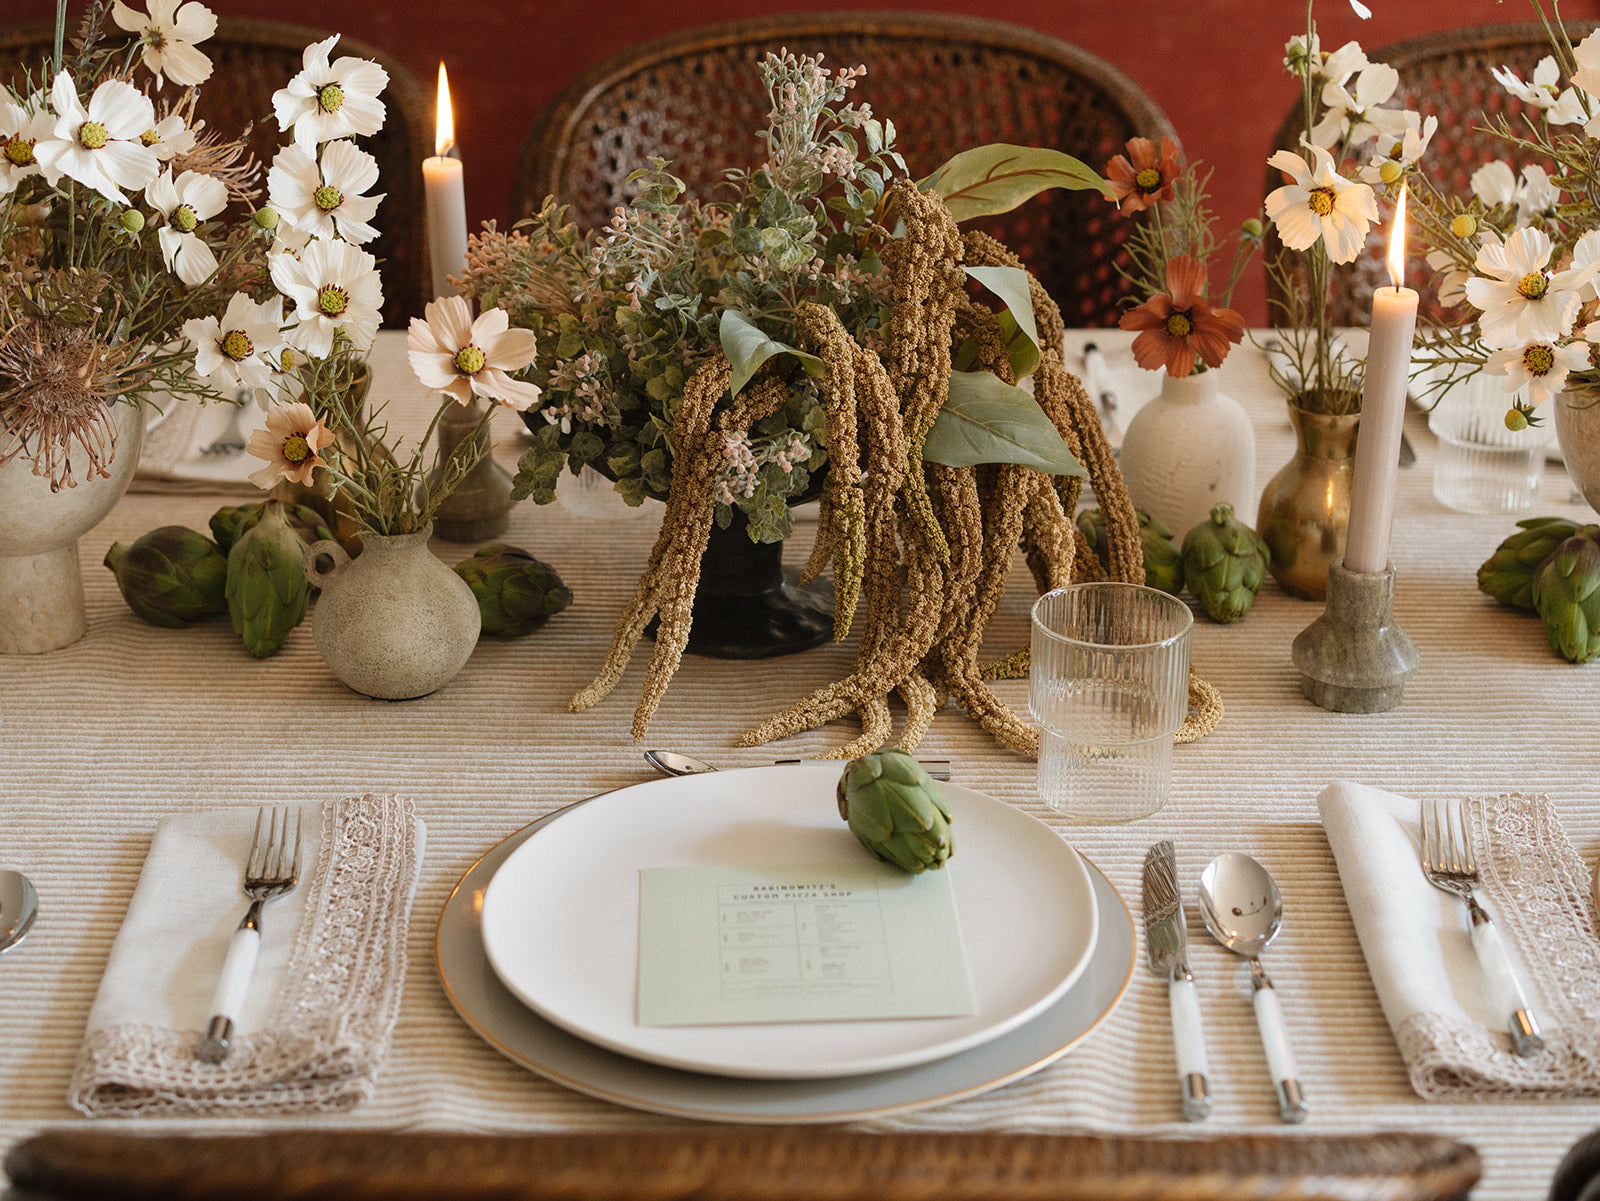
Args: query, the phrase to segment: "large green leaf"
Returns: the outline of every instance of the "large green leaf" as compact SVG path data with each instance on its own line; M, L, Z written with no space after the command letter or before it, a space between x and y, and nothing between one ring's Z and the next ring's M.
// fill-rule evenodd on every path
M1007 338L1009 355L1014 375L1018 378L1031 374L1038 364L1040 356L1039 339L1032 306L1027 273L1020 268L1001 266L965 267L966 274L985 286L1004 303L1011 319L1007 322L1002 314L1002 326Z
M1082 162L1057 150L1001 144L993 144L970 149L958 154L916 185L922 190L939 194L956 222L1009 211L1040 192L1055 187L1077 190L1096 189L1109 198L1114 194L1109 184Z
M720 316L719 335L722 348L733 369L729 393L736 396L767 360L778 354L789 354L798 359L809 374L819 375L823 368L821 360L815 356L771 338L742 313L725 309Z
M952 372L948 398L932 426L923 447L924 460L956 468L985 463L1016 463L1052 474L1084 476L1085 472L1034 398L1022 389L1005 383L990 372Z

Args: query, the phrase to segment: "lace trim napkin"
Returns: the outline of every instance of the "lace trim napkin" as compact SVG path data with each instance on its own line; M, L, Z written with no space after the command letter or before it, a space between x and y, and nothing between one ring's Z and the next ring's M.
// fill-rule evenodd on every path
M96 997L68 1095L73 1107L90 1116L197 1114L258 1114L298 1109L339 1110L370 1097L389 1045L405 974L408 918L423 854L425 831L408 799L371 794L321 805L304 807L301 887L265 908L263 945L232 1052L220 1065L201 1063L195 1052L230 936L243 913L242 872L254 829L256 808L176 815L161 821Z
M1428 885L1419 868L1420 810L1417 802L1376 789L1340 781L1322 792L1318 804L1369 971L1417 1093L1428 1100L1600 1096L1600 937L1586 867L1562 830L1548 797L1518 793L1464 801L1480 875L1477 894L1500 928L1544 1030L1546 1052L1534 1059L1521 1059L1511 1051L1503 1014L1491 1011L1488 990L1470 943L1464 903Z

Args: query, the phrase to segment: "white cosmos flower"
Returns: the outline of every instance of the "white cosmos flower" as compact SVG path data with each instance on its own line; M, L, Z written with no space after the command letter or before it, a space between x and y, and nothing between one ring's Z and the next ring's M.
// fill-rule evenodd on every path
M325 143L319 156L295 142L277 153L268 174L270 203L291 226L308 235L327 238L337 237L360 245L378 236L378 232L369 222L385 194L369 197L361 194L376 183L380 172L375 158L345 139Z
M1524 82L1521 77L1508 67L1492 69L1491 74L1510 94L1528 105L1544 111L1551 124L1579 124L1588 119L1575 89L1570 87L1564 90L1559 89L1560 71L1554 56L1545 56L1538 64L1530 81Z
M335 34L304 49L303 70L273 96L273 107L281 131L293 129L295 142L309 149L322 142L351 135L370 136L382 128L386 109L378 94L388 85L388 73L376 63L347 55L330 64L329 56L340 35Z
M257 304L241 291L232 297L222 318L208 316L185 321L183 334L196 349L196 370L226 393L242 388L268 389L272 372L271 364L281 348L282 298L275 296L265 303Z
M369 350L379 323L383 294L374 256L339 240L312 239L298 257L287 254L271 255L270 272L275 287L294 304L294 318L298 323L286 334L289 344L315 358L330 354L337 331L342 330L357 350Z
M1321 238L1333 263L1352 262L1364 244L1369 228L1378 218L1376 199L1371 186L1339 176L1328 150L1312 146L1312 164L1289 150L1280 150L1270 157L1267 164L1290 175L1293 182L1270 193L1265 200L1267 215L1274 222L1285 245L1294 250L1307 250Z
M1369 61L1363 49L1358 42L1351 40L1326 56L1317 75L1323 82L1325 86L1330 83L1340 85L1345 84L1351 76L1364 69L1369 65Z
M0 195L11 193L23 178L41 172L35 152L36 143L52 135L56 119L40 105L38 111L31 112L7 99L0 98Z
M488 309L473 320L468 302L458 296L447 296L426 304L425 319L412 318L408 335L408 357L414 373L423 386L450 394L462 405L470 404L474 394L523 411L538 401L542 390L536 385L512 379L508 373L524 369L534 361L537 343L533 330L508 329L509 317L501 308Z
M1517 177L1508 163L1497 160L1481 166L1469 177L1472 194L1488 209L1512 206L1517 200Z
M1591 230L1580 237L1573 246L1568 267L1572 269L1591 269L1590 280L1579 289L1580 298L1585 301L1595 300L1600 294L1600 263L1600 230Z
M50 139L38 142L34 151L47 182L54 187L63 173L117 203L130 203L120 188L142 189L154 179L160 167L156 156L139 138L155 124L152 102L130 84L111 79L97 86L85 111L71 76L64 70L54 80L51 96L57 116Z
M1531 164L1523 168L1517 193L1517 224L1525 224L1537 217L1545 215L1555 208L1559 202L1560 192L1544 168L1535 164Z
M1552 251L1551 239L1535 228L1519 228L1501 245L1483 245L1474 264L1478 273L1465 283L1467 298L1482 311L1479 322L1482 337L1489 346L1502 349L1537 341L1553 343L1569 334L1580 303L1580 290L1593 277L1600 263L1591 263L1552 274L1547 268Z
M174 180L170 171L163 171L146 191L145 198L166 220L157 234L165 263L186 284L192 287L206 280L217 268L216 256L195 231L199 224L219 214L227 204L226 187L219 179L196 172L185 171Z
M1431 115L1424 120L1419 113L1407 110L1400 113L1406 123L1402 134L1386 133L1378 135L1371 160L1360 171L1363 180L1375 186L1391 184L1406 170L1419 162L1438 126L1438 117ZM1384 179L1384 168L1387 163L1396 163L1399 169L1391 179Z
M158 121L153 127L141 134L140 142L151 150L159 161L166 162L176 156L190 153L196 144L198 132L204 125L204 121L198 122L192 130L185 125L181 114L173 113Z
M1527 387L1530 404L1538 405L1563 389L1569 372L1589 367L1589 345L1584 342L1573 342L1561 347L1543 340L1497 350L1485 359L1484 369L1487 373L1506 376L1504 391L1513 393Z
M217 17L197 0L181 4L178 0L148 0L148 15L134 10L121 0L115 0L112 11L113 20L124 30L136 34L143 47L143 65L156 76L158 88L164 84L164 75L180 86L196 86L212 74L212 61L194 46L215 34Z
M1340 82L1331 80L1324 85L1321 100L1328 110L1312 129L1311 141L1316 145L1331 147L1347 139L1353 144L1359 144L1381 133L1401 134L1405 129L1402 111L1379 107L1393 96L1399 84L1399 74L1393 67L1383 63L1369 63L1355 79L1353 91Z

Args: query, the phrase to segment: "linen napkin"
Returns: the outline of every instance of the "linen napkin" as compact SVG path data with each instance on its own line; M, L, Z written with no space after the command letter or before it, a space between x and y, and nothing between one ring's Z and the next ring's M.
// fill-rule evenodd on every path
M1465 903L1429 885L1420 868L1420 803L1367 785L1339 781L1322 791L1318 805L1369 972L1417 1093L1428 1100L1600 1095L1600 939L1585 866L1563 832L1548 797L1518 794L1468 799L1463 803L1481 879L1474 892L1496 922L1543 1030L1547 1049L1538 1058L1520 1059L1511 1050L1504 1014L1497 1011L1471 943Z
M240 411L225 403L202 404L198 401L167 396L160 399L161 411L150 410L137 472L129 491L160 493L195 493L262 498L262 490L248 480L249 474L262 468L263 461L244 452L207 455L204 450L226 433L236 434L247 443L251 433L265 424L266 412L260 405L250 404Z
M266 904L261 948L231 1054L220 1065L201 1062L195 1052L230 939L247 905L241 887L256 820L256 807L181 814L160 821L93 1005L68 1094L73 1107L91 1116L187 1114L242 1115L306 1109L331 1111L355 1105L372 1094L398 1011L405 969L408 918L423 855L425 831L408 799L371 794L302 808L301 884L290 894Z

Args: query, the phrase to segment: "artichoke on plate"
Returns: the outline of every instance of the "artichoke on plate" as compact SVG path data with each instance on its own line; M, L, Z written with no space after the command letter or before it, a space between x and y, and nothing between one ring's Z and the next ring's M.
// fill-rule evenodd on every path
M285 504L269 500L262 515L234 542L227 559L226 599L234 630L243 638L247 650L253 657L262 658L278 653L291 630L304 619L311 589L302 566L306 545L290 521Z
M554 568L523 550L504 544L490 544L479 548L472 557L455 565L454 570L470 587L480 607L483 633L503 637L523 636L534 631L552 616L570 606L574 596Z
M1234 518L1232 505L1222 504L1212 509L1209 520L1198 525L1185 536L1182 551L1186 584L1211 618L1222 623L1236 622L1249 610L1264 580L1270 554L1267 545L1253 529Z
M1163 523L1142 511L1136 510L1143 560L1145 585L1176 596L1182 592L1184 581L1182 559L1169 528ZM1077 525L1103 567L1108 566L1109 554L1105 538L1103 515L1099 508L1091 508L1077 515Z
M1578 532L1579 527L1571 521L1556 517L1535 517L1517 522L1520 532L1505 539L1491 556L1477 570L1478 589L1501 603L1530 611L1536 610L1532 592L1534 576L1545 559L1564 541Z
M1600 526L1586 525L1560 543L1540 565L1532 579L1531 592L1534 604L1545 625L1550 646L1564 658L1574 663L1587 663L1600 654Z
M839 812L862 845L879 858L913 874L941 867L954 851L950 828L951 814L938 785L913 756L898 748L887 747L849 762L837 785Z
M167 628L186 628L190 622L227 612L225 589L228 561L215 543L196 531L172 524L150 531L128 546L115 542L105 556L104 563L113 573L125 600L136 614L151 624Z

